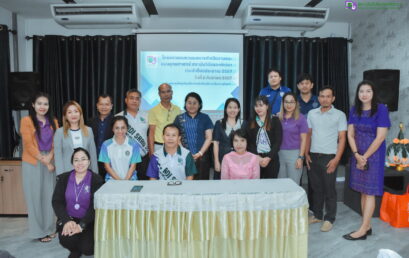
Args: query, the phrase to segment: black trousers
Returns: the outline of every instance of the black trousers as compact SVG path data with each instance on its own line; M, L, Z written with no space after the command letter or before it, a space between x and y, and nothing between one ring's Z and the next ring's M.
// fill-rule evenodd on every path
M266 179L277 178L278 176L280 164L278 155L277 155L272 159L271 159L267 166L263 168L264 167L260 167L260 178L262 179ZM261 154L257 154L259 155L263 157L263 155Z
M333 173L329 174L326 171L328 162L335 157L335 155L325 154L311 153L310 155L312 162L310 165L309 177L312 189L313 204L314 204L311 208L316 218L326 220L332 223L335 221L337 208L337 195L335 186L336 180L337 168ZM325 216L323 211L325 205Z
M81 233L76 234L71 236L63 236L61 235L63 227L59 227L58 229L59 241L62 246L72 252L78 253L86 255L93 255L94 253L94 228L93 224L91 225L90 225Z
M209 180L210 174L210 165L211 165L209 152L205 152L203 156L199 158L195 161L196 169L197 167L198 173L194 177L195 180Z
M98 172L100 176L104 179L104 183L105 181L105 177L107 173L107 171L105 169L104 163L102 162L98 162L98 170L99 170Z
M150 159L149 154L146 154L142 159L141 163L137 163L137 174L138 180L149 180L149 176L148 178L146 174L147 171Z

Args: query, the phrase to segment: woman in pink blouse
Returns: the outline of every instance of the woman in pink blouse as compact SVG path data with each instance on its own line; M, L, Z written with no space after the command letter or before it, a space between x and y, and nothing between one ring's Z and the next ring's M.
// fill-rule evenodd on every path
M232 139L232 143L234 151L229 153L225 155L222 162L221 171L221 179L260 179L260 168L258 158L258 156L254 154L247 151L247 138L245 130L240 129L233 132Z

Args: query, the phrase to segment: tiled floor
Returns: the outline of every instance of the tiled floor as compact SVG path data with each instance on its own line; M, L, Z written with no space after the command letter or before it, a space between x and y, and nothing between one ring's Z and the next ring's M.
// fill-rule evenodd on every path
M315 224L311 225L309 231L309 244L308 257L313 258L350 258L354 257L359 258L377 258L378 250L382 248L391 249L397 252L404 258L409 257L409 228L403 229L399 229L393 228L375 217L372 222L374 234L364 241L348 241L343 239L341 235L351 232L359 226L360 216L346 206L342 203L338 203L338 207L337 220L332 231L326 233L320 232L320 224ZM42 243L32 240L27 237L27 218L21 218L0 217L0 250L6 250L17 258L60 258L68 256L68 252L59 245L58 239L54 239L51 243Z

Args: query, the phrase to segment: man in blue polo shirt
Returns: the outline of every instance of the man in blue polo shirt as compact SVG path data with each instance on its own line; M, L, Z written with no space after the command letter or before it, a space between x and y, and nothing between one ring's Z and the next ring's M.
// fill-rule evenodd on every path
M285 86L281 86L281 81L282 79L280 71L276 69L270 69L268 73L268 81L269 85L268 85L260 91L260 96L265 96L269 99L270 107L271 105L272 114L275 115L280 111L281 104L281 100L284 94L291 91L288 87Z
M312 89L314 85L313 80L311 75L307 73L303 73L298 76L297 81L297 86L300 92L300 96L299 94L298 99L300 106L300 112L305 116L307 116L309 111L313 109L318 108L320 105L317 96L313 95L312 93Z

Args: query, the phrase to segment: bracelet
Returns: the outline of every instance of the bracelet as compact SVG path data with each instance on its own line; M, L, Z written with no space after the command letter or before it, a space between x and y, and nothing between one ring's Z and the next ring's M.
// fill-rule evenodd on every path
M199 156L203 156L203 153L201 151L197 152L201 155Z
M298 159L304 160L305 158L305 156L300 156L302 155L298 156Z
M354 156L356 154L359 154L358 151L353 152Z

